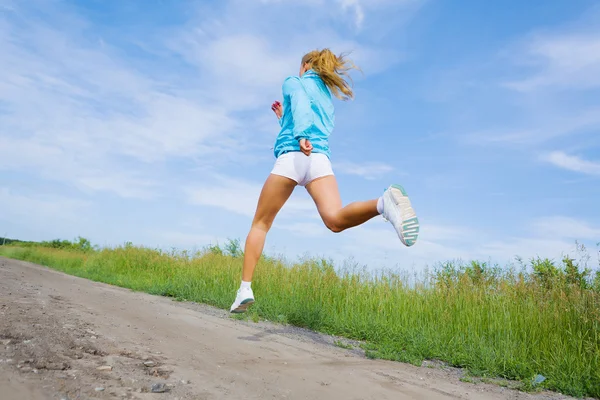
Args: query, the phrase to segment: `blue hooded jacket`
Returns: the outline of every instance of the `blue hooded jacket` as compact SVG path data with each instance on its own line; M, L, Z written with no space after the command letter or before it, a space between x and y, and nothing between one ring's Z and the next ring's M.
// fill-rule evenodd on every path
M334 127L334 108L330 91L316 72L311 69L304 73L302 77L292 76L286 78L282 86L283 100L283 115L279 121L281 128L274 147L275 158L288 151L300 151L299 139L309 139L313 147L312 152L325 154L330 157L328 138Z

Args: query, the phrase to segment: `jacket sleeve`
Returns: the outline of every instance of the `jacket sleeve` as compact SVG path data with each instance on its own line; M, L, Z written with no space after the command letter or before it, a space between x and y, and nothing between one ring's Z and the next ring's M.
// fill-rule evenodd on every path
M311 109L311 102L303 86L297 77L288 77L283 84L283 96L289 98L293 123L293 135L296 140L309 139L309 131L314 123L314 115Z

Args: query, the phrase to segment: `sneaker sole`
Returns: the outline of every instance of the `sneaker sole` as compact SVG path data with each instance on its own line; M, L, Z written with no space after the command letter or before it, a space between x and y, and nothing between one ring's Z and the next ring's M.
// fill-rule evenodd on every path
M254 303L254 300L252 299L247 299L243 301L242 301L240 305L235 309L230 311L232 313L242 313L246 312L249 306Z
M398 190L402 195L398 197L398 192L391 193L391 197L394 199L396 205L400 208L400 215L402 216L401 231L399 237L403 244L409 247L414 245L417 240L420 228L418 219L405 190L401 185L393 184L391 187ZM403 217L408 215L408 218Z

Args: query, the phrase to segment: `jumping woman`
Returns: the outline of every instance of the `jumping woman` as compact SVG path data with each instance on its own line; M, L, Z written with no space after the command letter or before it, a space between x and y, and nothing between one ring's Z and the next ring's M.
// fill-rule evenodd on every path
M263 250L267 234L276 216L288 199L297 185L304 186L312 198L325 225L333 232L340 232L359 225L379 215L392 224L404 246L415 245L419 230L418 220L405 191L400 185L390 185L381 197L366 201L357 201L343 207L336 180L331 166L328 139L334 127L334 109L331 93L341 100L353 99L353 92L343 77L348 75L348 70L356 67L342 55L337 56L327 49L311 51L302 58L299 75L286 78L282 85L283 103L273 102L272 109L278 118L281 128L274 147L275 164L262 189L253 221L245 245L241 285L230 311L236 313L244 312L254 300L251 284L254 271Z

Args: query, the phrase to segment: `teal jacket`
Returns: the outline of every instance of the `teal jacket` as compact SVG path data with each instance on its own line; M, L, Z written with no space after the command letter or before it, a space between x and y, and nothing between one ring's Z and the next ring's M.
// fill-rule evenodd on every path
M311 69L304 73L302 77L292 76L286 78L282 86L283 100L283 114L279 121L281 129L277 137L274 149L275 158L282 154L291 151L300 151L299 140L304 138L310 140L313 147L312 152L325 154L330 158L330 152L328 140L329 136L333 130L335 116L331 93L318 74Z

